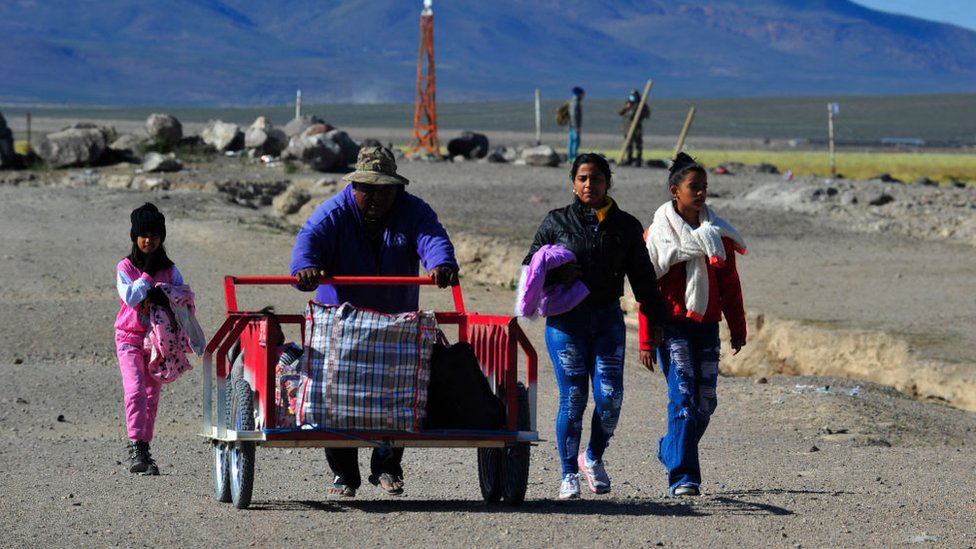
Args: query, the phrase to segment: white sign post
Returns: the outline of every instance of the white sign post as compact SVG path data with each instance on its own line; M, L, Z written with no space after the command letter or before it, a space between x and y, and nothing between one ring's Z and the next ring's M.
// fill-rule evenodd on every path
M535 115L536 137L536 146L541 145L541 100L540 91L537 87L535 90Z

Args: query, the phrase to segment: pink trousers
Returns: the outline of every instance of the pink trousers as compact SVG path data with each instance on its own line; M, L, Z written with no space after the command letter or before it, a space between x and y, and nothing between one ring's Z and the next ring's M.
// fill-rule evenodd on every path
M149 356L140 345L125 341L117 337L117 355L122 376L127 432L130 440L148 442L152 441L160 393L161 382L149 374L147 367Z

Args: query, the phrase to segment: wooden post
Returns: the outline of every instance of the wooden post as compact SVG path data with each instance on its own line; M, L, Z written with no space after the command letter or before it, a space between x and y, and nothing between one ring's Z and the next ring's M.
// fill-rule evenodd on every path
M653 83L653 79L648 79L646 83L636 111L627 133L622 147L618 156L618 164L622 164L626 150L630 143L637 125L641 121L640 116L642 112Z
M836 174L835 152L834 141L833 112L833 104L828 103L827 107L828 113L828 135L829 157L831 178L835 178Z
M540 91L537 87L535 90L535 114L536 136L536 146L541 145L541 98Z
M673 160L682 149L689 130L695 115L696 107L692 106L690 108L677 142L671 158Z

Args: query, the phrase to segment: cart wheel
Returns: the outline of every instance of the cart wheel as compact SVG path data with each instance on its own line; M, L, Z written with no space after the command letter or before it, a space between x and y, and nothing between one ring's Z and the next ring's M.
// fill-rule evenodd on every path
M220 502L225 503L232 501L230 489L230 458L229 443L222 441L212 440L214 455L214 477L215 499ZM224 396L226 413L223 419L225 428L233 428L233 415L230 409L233 391L233 383L228 379Z
M502 495L501 484L501 474L502 448L478 448L477 452L478 458L478 468L479 482L483 499L489 503L496 503L500 500Z
M213 441L214 451L214 470L215 498L220 502L224 503L231 502L230 473L230 460L228 446L227 442L216 440Z
M518 505L523 502L527 488L530 464L530 444L526 442L518 442L502 449L501 469L501 481L502 497L507 505ZM527 388L520 382L517 387L518 395L518 408L517 429L522 430L529 430L531 425Z
M251 499L253 486L255 451L256 444L252 441L237 441L230 444L228 449L229 457L229 468L231 500L235 508L244 509L249 506ZM230 409L234 411L234 426L236 431L249 431L255 428L253 397L249 384L243 380L234 381L233 396Z

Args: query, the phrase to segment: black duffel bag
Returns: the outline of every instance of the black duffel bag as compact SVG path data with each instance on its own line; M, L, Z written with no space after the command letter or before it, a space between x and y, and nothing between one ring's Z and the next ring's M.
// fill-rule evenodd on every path
M481 368L471 345L466 343L458 343L449 346L434 344L431 359L430 383L428 392L426 429L457 429L488 430L503 429L506 424L506 412L504 402L494 394Z

